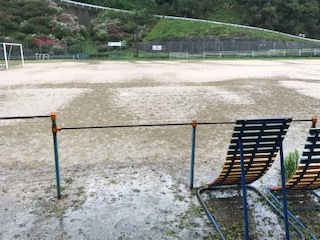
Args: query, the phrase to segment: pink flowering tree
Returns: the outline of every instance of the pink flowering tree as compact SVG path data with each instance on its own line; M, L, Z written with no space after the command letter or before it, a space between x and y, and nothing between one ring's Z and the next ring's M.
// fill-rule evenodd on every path
M38 35L40 36L35 36L33 40L33 44L37 47L38 47L40 53L56 53L60 54L65 52L66 50L66 48L62 42L51 35Z

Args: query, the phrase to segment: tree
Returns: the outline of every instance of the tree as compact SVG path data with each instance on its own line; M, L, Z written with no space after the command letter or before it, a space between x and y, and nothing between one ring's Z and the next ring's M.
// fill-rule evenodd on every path
M255 5L255 4L249 8L249 15L247 19L247 20L249 24L254 26L261 27L269 29L277 29L277 28L279 24L279 18L276 6L273 5L269 2L266 3L261 5Z

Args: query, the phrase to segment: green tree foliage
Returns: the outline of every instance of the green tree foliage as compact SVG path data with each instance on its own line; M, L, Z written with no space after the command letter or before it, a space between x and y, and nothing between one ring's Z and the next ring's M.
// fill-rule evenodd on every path
M97 18L93 19L91 23L91 27L92 39L99 41L110 41L133 40L141 40L150 30L152 25L156 22L154 17L149 13L149 9L151 9L154 7L153 2L147 0L143 2L137 2L136 9L130 13L126 13L113 11L105 11L100 13Z
M38 48L40 52L49 52L60 53L65 52L67 47L69 52L80 52L78 50L85 40L84 36L85 32L84 27L79 24L78 19L75 15L65 13L53 0L0 0L0 41L10 42L8 41L17 42L15 41L31 42L35 48Z
M302 33L306 35L307 37L320 38L320 31L319 27L320 15L320 0L279 0L253 1L247 0L246 6L249 10L246 19L246 23L254 26L258 26L297 35Z
M59 13L59 9L54 3L50 1L30 0L26 1L20 0L14 0L8 1L4 0L0 0L0 23L1 21L0 35L4 35L19 31L24 34L35 33L41 33L50 34L50 22L53 16Z
M101 41L105 41L107 40L112 41L116 41L121 40L127 37L127 34L122 27L122 26L126 26L127 29L127 21L130 21L130 15L128 14L123 13L119 14L115 17L112 16L112 12L106 11L104 11L99 14L97 18L93 19L91 23L92 27L92 36L93 40Z
M253 5L249 10L250 16L252 17L248 17L248 23L253 26L262 27L270 29L276 29L279 25L279 18L277 12L277 8L268 2L269 3L267 3L260 7L256 5Z

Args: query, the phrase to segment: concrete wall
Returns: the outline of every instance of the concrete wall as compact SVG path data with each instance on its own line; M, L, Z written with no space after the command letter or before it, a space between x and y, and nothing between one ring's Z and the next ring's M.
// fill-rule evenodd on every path
M96 9L92 9L80 7L73 5L70 4L70 5L63 3L62 3L59 1L56 2L68 13L76 15L79 19L79 23L82 25L88 26L89 25L91 20L96 17L101 10Z

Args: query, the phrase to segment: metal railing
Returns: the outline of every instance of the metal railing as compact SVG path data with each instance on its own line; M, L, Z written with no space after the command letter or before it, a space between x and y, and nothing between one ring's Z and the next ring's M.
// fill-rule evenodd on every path
M192 121L190 125L190 123L174 123L152 124L121 125L91 126L69 127L58 127L56 121L57 117L57 113L51 113L51 115L20 116L14 117L0 117L0 120L32 119L39 118L46 118L50 117L52 124L52 129L54 148L55 169L56 173L57 196L59 200L61 196L60 175L59 159L58 142L58 138L57 134L61 131L72 130L97 129L124 128L156 127L184 126L192 126L191 147L190 172L190 189L193 189L194 172L195 158L196 134L196 130L198 125L214 125L235 124L235 122L200 122ZM284 206L283 215L285 223L286 233L286 239L289 239L289 222L287 214L287 207L286 200L284 200ZM283 194L283 198L286 199L284 172L283 160L282 141L280 147L281 163L282 185L284 190ZM315 127L317 120L316 116L311 119L301 119L291 120L294 122L312 122L312 127ZM242 167L241 168L242 174L244 174L244 164L242 148L240 143L240 154ZM243 195L245 200L245 191L246 186L244 176L242 181ZM246 223L246 227L245 231L246 235L246 239L249 239L249 232L248 223ZM249 210L244 209L246 216ZM244 206L246 206L246 202L244 200ZM246 217L244 218L248 221ZM222 234L219 235L223 236Z

